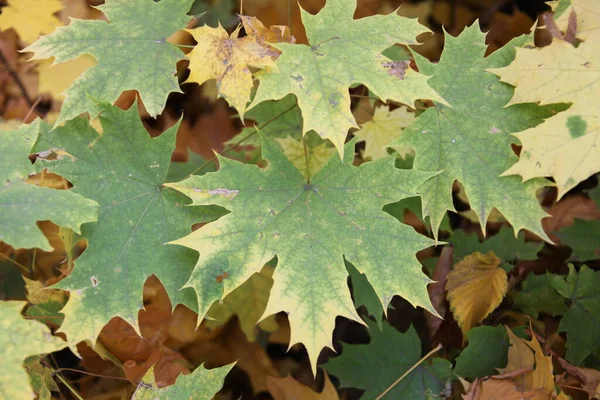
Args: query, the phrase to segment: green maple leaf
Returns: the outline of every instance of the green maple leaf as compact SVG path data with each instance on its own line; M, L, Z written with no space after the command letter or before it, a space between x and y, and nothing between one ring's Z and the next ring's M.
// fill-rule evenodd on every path
M192 223L211 220L210 210L185 207L187 199L178 193L163 186L174 147L178 123L153 140L141 124L135 103L127 112L102 103L100 121L103 128L103 135L98 134L84 117L77 118L60 127L42 134L36 147L37 151L45 151L38 160L42 166L62 175L74 185L73 191L98 202L100 210L97 224L85 224L81 233L88 241L88 249L77 259L73 272L55 286L72 292L64 310L65 320L61 328L72 344L85 339L94 341L104 325L114 316L120 316L137 329L137 313L142 307L142 288L147 278L154 274L159 278L170 296L173 307L180 303L196 309L193 290L179 290L188 278L195 261L194 251L164 244L190 232Z
M40 131L40 120L28 125L21 125L18 129L5 131L0 129L0 240L16 248L28 248L37 247L46 251L52 251L51 245L36 225L36 221L49 220L60 226L68 227L78 232L82 223L96 221L98 213L98 204L70 191L64 190L57 190L25 183L25 179L31 174L36 172L28 157Z
M281 43L272 45L283 52L276 61L276 68L263 70L257 73L260 84L252 104L256 105L265 100L282 98L290 93L295 94L304 119L303 133L313 130L323 138L330 139L341 154L348 129L358 127L350 109L350 96L347 88L356 83L364 84L376 95L384 100L395 100L411 106L415 100L423 98L444 101L427 84L428 77L420 75L403 63L396 65L380 53L395 43L416 44L416 36L429 31L414 19L408 19L395 14L369 16L358 20L352 19L357 0L329 0L316 16L301 9L302 18L310 45Z
M563 297L560 296L554 288L552 282L557 275L547 273L542 275L537 275L530 273L523 283L522 288L514 297L513 302L518 306L522 308L525 313L537 318L540 312L555 316L564 315L567 310L567 306Z
M507 356L510 345L507 332L504 326L482 326L472 328L467 334L468 342L467 346L456 359L456 363L453 373L464 378L473 378L494 375L498 373L497 369L506 367L508 360Z
M573 250L569 260L576 261L583 261L600 259L600 221L596 220L587 220L575 219L573 225L567 227L556 233L562 244L569 246Z
M344 345L340 356L329 359L327 363L323 365L327 372L339 378L341 388L348 388L353 387L366 390L360 400L372 400L382 393L400 376L416 364L421 356L421 343L415 330L412 326L404 333L400 333L385 321L381 331L371 322L367 322L370 327L369 333L371 337L368 345ZM434 358L432 365L422 364L415 368L385 395L382 399L418 399L435 398L445 391L445 387L451 376L451 365L449 361L439 358Z
M356 268L350 263L346 263L346 267L351 279L353 297L356 308L363 306L366 308L370 315L374 317L379 329L382 329L384 311L380 301L372 286L369 282L365 274L358 272Z
M519 177L499 177L517 158L510 145L517 142L512 134L541 123L543 118L550 117L557 106L540 107L533 104L522 104L506 107L512 96L514 89L484 69L508 64L515 57L512 43L484 58L485 48L485 36L476 25L471 25L457 38L446 34L445 47L438 64L433 64L421 57L415 55L421 73L434 75L429 83L453 108L440 104L428 109L415 120L391 146L412 147L416 152L414 169L444 171L418 188L422 198L423 215L430 218L433 232L436 237L441 221L447 210L455 211L452 202L452 187L455 180L460 181L464 187L472 208L478 216L483 232L489 215L493 208L498 209L517 231L524 228L549 241L541 225L541 219L547 216L540 206L535 196L536 189L550 183L542 179L533 180L523 183Z
M3 361L0 367L0 398L7 400L20 399L33 399L34 395L29 383L29 377L23 365L24 360L29 356L54 352L66 347L67 343L61 339L52 335L48 327L36 321L23 319L20 312L27 303L19 301L0 301L0 343L3 353Z
M592 354L600 358L600 271L595 271L584 265L577 274L573 265L569 265L569 273L567 277L555 276L551 283L558 293L570 301L569 308L561 320L558 331L567 333L567 348L566 359L573 364L581 365L587 356Z
M458 230L454 231L448 240L453 246L453 257L456 263L467 256L476 252L485 253L489 251L493 251L497 257L506 262L517 260L533 260L537 259L537 253L543 249L543 243L531 242L525 242L525 237L524 232L520 232L516 238L511 228L507 226L503 226L498 233L485 239L481 243L477 234L468 234L462 230Z
M157 387L154 377L153 367L149 369L133 395L132 400L179 400L188 399L209 400L213 398L218 391L222 388L225 377L233 367L234 363L223 367L207 370L201 365L188 375L180 375L174 385L163 387Z
M98 63L83 74L65 91L65 98L57 124L73 118L82 113L89 112L93 118L99 113L93 98L114 102L125 90L137 90L149 114L154 117L163 111L169 93L181 92L176 75L176 63L184 57L184 53L174 45L165 40L179 30L184 28L190 17L186 14L194 0L164 0L157 2L150 0L125 1L107 0L105 4L97 7L104 13L110 22L99 20L84 20L72 19L68 26L59 28L53 33L43 37L22 51L35 53L31 60L55 57L55 63L65 62L76 58L83 54L88 54L94 57Z
M420 171L400 170L394 167L394 157L388 157L356 167L352 166L354 142L348 143L344 160L335 155L308 183L272 141L263 137L263 157L270 162L265 170L220 157L220 171L202 176L193 176L177 184L167 184L192 198L194 205L219 205L232 212L174 243L198 250L200 259L185 287L193 287L197 293L200 313L204 314L210 305L240 285L276 255L279 259L265 316L281 311L288 312L291 328L291 343L303 342L315 367L316 358L323 347L330 347L337 314L360 322L349 293L344 258L355 265L359 271L366 273L382 304L387 305L395 294L401 295L413 304L435 313L425 288L430 281L423 273L415 257L416 252L434 243L382 211L383 205L415 195L414 189L435 174ZM228 279L218 279L226 273Z

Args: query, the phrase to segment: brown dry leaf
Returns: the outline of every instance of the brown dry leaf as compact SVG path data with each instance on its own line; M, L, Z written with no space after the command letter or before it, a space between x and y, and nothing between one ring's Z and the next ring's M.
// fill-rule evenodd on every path
M267 377L267 382L268 388L274 399L275 400L339 400L338 394L335 388L331 382L327 374L325 374L325 382L323 391L320 393L315 392L310 388L302 384L290 376L284 378L274 377Z
M223 328L219 328L219 334L207 340L197 341L184 348L181 352L196 365L202 364L209 369L229 364L236 361L236 367L246 372L255 393L267 390L267 376L279 376L271 360L262 346L253 342L249 342L240 328L237 320L232 318Z
M466 257L455 265L454 269L448 274L446 288L451 309L464 334L481 321L501 303L507 291L507 273L499 267L501 260L491 251L484 255L477 252Z
M539 390L526 391L526 392L519 391L515 384L512 380L498 379L492 379L494 378L478 382L478 384L473 387L471 392L463 396L463 400L549 400L550 398L546 392Z
M434 282L428 285L428 291L432 304L439 315L445 316L447 309L447 305L445 293L445 289L447 277L451 270L453 257L453 248L448 246L444 246L435 268L432 278ZM444 320L435 316L430 313L425 313L424 317L431 337L435 335Z
M131 325L120 318L113 318L102 330L99 337L99 341L107 351L123 363L123 368L126 376L130 379L138 381L142 378L150 367L154 364L156 380L164 385L173 384L181 372L190 372L194 366L177 350L182 346L190 343L196 339L196 314L182 307L178 307L171 313L171 304L167 294L159 280L153 276L144 285L144 310L139 312L139 324L142 337L137 334ZM186 323L182 323L182 318L176 315L183 313ZM179 333L183 330L188 333Z
M542 219L542 225L544 230L553 241L560 242L559 238L552 233L574 224L575 219L595 220L600 219L600 209L594 201L582 195L575 195L564 198L557 203L553 204L547 212L552 216L549 218Z
M242 16L241 20L247 36L239 37L242 26L239 26L230 36L222 26L215 28L206 25L186 31L191 34L197 42L196 46L188 53L190 74L185 83L195 82L201 85L208 80L216 78L219 97L223 97L230 105L236 109L243 121L246 104L250 101L251 91L254 85L250 67L259 68L274 67L274 59L280 54L277 50L267 44L282 40L293 43L294 39L286 28L281 26L274 26L268 29L256 18Z
M501 374L507 374L526 369L533 369L535 361L535 357L533 352L526 342L515 335L510 329L506 328L509 338L510 346L508 352L508 363L506 367L498 370ZM515 378L521 387L525 388L527 385L524 377Z
M588 394L590 398L600 399L600 371L592 369L574 366L572 365L562 358L558 358L561 367L565 369L569 375L575 378L581 386Z

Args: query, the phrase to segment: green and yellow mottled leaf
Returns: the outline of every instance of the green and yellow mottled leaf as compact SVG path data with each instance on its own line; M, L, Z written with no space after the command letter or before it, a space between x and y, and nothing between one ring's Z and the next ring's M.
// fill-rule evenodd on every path
M395 43L416 44L416 36L428 30L415 20L408 19L393 13L386 15L376 15L356 20L352 19L357 0L329 0L316 16L301 9L302 19L310 44L277 44L273 46L283 52L276 61L276 67L259 71L256 75L260 83L251 107L265 100L282 98L290 93L295 94L304 119L303 133L313 130L322 138L331 140L341 155L344 150L344 144L349 128L358 127L350 109L350 96L347 88L356 83L364 84L376 95L385 100L394 100L409 105L422 98L444 101L427 83L428 77L421 75L409 68L404 61L393 62L380 53Z
M440 104L428 109L415 120L391 146L412 147L416 152L414 168L421 170L438 170L443 172L424 184L419 190L422 198L423 215L430 218L433 233L436 237L443 217L448 210L455 211L452 199L452 186L457 179L464 187L471 207L476 213L483 232L489 215L494 208L500 211L517 231L526 228L549 241L541 225L541 219L547 216L538 203L535 195L537 189L550 183L542 179L523 183L519 177L499 177L517 158L511 146L516 141L512 134L536 125L551 115L554 108L528 104L506 107L513 93L513 88L499 82L498 78L484 69L492 67L507 65L512 58L513 42L485 58L485 36L475 23L456 38L446 34L445 47L438 65L416 55L418 67L422 73L434 75L429 84L448 101L452 108Z
M26 358L33 355L44 354L60 350L68 345L65 341L52 335L49 329L44 325L36 321L26 320L21 315L21 311L27 302L13 301L0 301L0 345L2 349L3 359L0 368L0 398L4 400L29 399L35 399L34 390L30 387L28 375L23 365Z
M163 187L175 145L175 136L179 123L152 140L142 124L135 104L126 112L105 103L98 106L102 110L100 118L103 130L102 136L82 117L72 120L50 132L44 132L36 146L41 166L62 175L74 185L73 191L98 202L100 209L97 223L84 225L82 235L88 242L87 250L76 260L73 272L55 286L71 292L69 301L63 311L65 318L61 330L67 334L70 344L84 340L95 340L103 326L114 316L119 316L137 328L137 313L142 307L142 288L147 278L154 274L160 279L170 297L172 305L184 304L195 310L196 305L193 290L179 290L189 277L196 257L193 251L164 244L190 232L193 223L212 220L211 211L186 207L187 199L173 190Z
M82 113L89 112L93 118L100 112L94 99L114 102L125 90L137 90L149 114L154 117L163 111L169 93L180 91L176 75L176 63L184 57L184 53L174 45L166 41L170 36L184 27L190 18L187 14L193 0L165 0L158 2L151 0L121 1L115 0L107 0L105 4L98 7L106 16L110 22L99 20L83 20L73 19L68 26L59 28L51 34L43 37L28 47L24 51L35 53L32 59L42 59L54 57L56 63L62 63L76 58L83 54L88 54L96 58L97 64L86 71L65 91L65 98L57 124L69 120Z
M276 255L278 260L273 286L265 315L287 311L291 326L291 344L302 342L307 349L314 369L317 357L323 347L331 347L335 318L340 315L360 322L349 293L344 259L353 263L359 271L366 273L382 304L386 306L394 295L401 295L413 304L435 313L426 290L429 278L423 274L415 256L417 250L430 246L433 242L382 211L383 205L414 195L414 189L435 173L395 169L393 156L356 167L352 166L354 142L347 145L345 159L334 156L308 183L299 171L272 142L263 137L263 157L270 162L265 170L219 157L221 170L200 177L193 176L179 183L167 185L189 196L195 205L219 205L232 212L202 227L190 235L173 243L197 250L201 257L185 287L193 287L197 294L201 315L213 303L240 285ZM228 279L219 279L225 272Z

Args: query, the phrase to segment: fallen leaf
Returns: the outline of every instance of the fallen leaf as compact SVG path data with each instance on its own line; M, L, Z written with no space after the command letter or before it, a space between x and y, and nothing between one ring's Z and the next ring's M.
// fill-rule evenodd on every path
M323 391L319 393L302 384L290 376L284 378L274 377L267 377L267 382L268 388L274 399L275 400L339 400L338 394L335 388L331 382L327 374L325 374L325 382Z
M477 252L466 257L457 264L452 271L448 274L446 288L451 309L464 335L474 326L480 322L501 303L507 291L508 285L506 272L500 267L500 261L492 251L485 254Z

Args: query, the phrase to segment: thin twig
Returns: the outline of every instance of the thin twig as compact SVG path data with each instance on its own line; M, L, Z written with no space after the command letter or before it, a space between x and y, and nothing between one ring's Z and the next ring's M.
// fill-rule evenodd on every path
M7 260L14 264L25 271L25 272L29 273L29 268L23 265L18 262L7 256L2 253L0 253L0 257L1 256Z
M124 377L112 376L106 375L93 373L81 370L70 368L62 367L57 369L52 372L52 375L58 374L63 371L67 371L74 372L87 375L92 376L103 378L113 379L126 381L132 384L137 385L140 383L138 382Z
M441 343L423 357L403 374L383 392L374 400L379 400L383 398L388 392L400 382L429 357L439 351L443 347Z
M259 130L263 129L267 126L287 113L296 107L297 103L277 115L269 120L259 127L255 127L255 130L250 134L236 143L232 145L228 148L218 155L224 155L248 139L256 134ZM188 174L185 179L186 179L193 175L202 170L211 163L218 157L215 155L195 170Z
M19 88L23 96L30 107L33 107L34 103L31 99L21 79L18 74L11 66L8 60L5 56L2 50L0 50L0 61L4 66L11 76Z
M41 97L38 97L30 108L28 112L23 119L23 123L26 124L27 124L32 121L29 121L30 116L32 115L37 106L41 101Z

